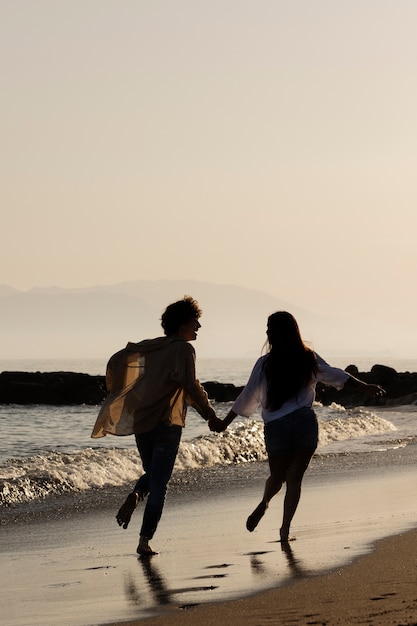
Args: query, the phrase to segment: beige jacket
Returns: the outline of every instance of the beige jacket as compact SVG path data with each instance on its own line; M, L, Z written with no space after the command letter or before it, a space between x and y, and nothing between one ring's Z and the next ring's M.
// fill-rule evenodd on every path
M169 424L185 425L187 405L191 406L206 420L216 415L209 403L207 394L195 376L195 351L191 344L182 339L161 337L136 343L128 343L126 347L112 356L107 364L106 381L108 395L101 408L91 436L96 439L107 434L122 435L136 434L150 431L162 421Z

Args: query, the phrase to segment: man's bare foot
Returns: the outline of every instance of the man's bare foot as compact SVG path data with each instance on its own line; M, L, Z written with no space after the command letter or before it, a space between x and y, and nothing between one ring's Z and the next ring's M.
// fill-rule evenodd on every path
M138 504L139 500L144 499L136 492L132 492L127 496L126 500L119 510L116 516L116 519L120 527L122 525L124 529L127 529L132 515Z
M246 526L247 530L251 533L255 529L264 515L266 510L268 507L267 502L262 501L251 514L247 519Z
M137 548L137 554L140 556L150 556L158 554L158 552L152 549L152 548L149 544L149 540L146 538L141 536L140 539L139 544Z

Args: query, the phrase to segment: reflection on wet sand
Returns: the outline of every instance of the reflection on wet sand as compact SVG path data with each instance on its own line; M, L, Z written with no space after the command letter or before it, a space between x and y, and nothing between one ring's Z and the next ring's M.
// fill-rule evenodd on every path
M300 578L308 575L308 571L302 566L302 561L294 556L293 550L289 542L281 542L279 541L282 553L284 554L291 574L291 578ZM270 554L270 551L261 551L248 553L250 557L251 572L256 576L272 577L271 567L267 567L266 563L260 557L264 555Z
M148 590L151 594L155 605L164 606L172 604L176 604L179 608L188 608L193 605L188 603L183 605L177 603L175 596L184 593L208 591L218 588L212 585L208 586L191 586L174 589L170 589L160 572L154 558L141 556L137 560L142 569L147 585ZM133 579L131 575L125 579L125 589L126 595L130 602L138 606L143 606L145 602L142 597L138 584ZM223 577L225 575L211 575L203 578Z
M146 583L146 589L141 588L144 580L136 581L131 574L125 578L125 593L130 603L142 607L149 603L148 593L151 593L152 604L159 607L171 605L178 608L188 608L201 604L201 598L195 603L189 602L180 604L178 596L182 594L187 594L195 592L210 591L220 588L215 585L192 585L170 589L168 582L161 574L155 557L141 557L137 559ZM247 553L243 556L249 557L250 568L254 577L277 578L273 571L273 563L267 555L271 555L272 551L257 551ZM303 565L301 559L297 558L290 543L279 543L292 579L308 576L308 571ZM226 579L229 574L219 571L231 567L231 564L219 564L205 567L206 569L217 570L200 576L194 576L192 580Z
M281 542L281 549L287 558L287 562L293 578L299 578L304 577L308 575L308 571L302 566L302 560L295 558L292 548L289 542Z

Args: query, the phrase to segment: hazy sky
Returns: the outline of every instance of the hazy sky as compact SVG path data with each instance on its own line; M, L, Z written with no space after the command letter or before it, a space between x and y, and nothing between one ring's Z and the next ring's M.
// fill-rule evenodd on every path
M143 279L192 279L257 288L311 310L339 313L344 310L412 321L416 320L417 132L417 1L411 0L0 0L0 55L2 94L0 98L2 239L0 250L0 283L26 290L36 285L76 287Z

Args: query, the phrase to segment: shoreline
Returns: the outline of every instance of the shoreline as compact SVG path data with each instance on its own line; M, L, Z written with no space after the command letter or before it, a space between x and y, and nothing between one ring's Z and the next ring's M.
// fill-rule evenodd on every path
M239 626L243 623L247 626L260 626L270 624L296 624L301 626L315 624L330 626L365 623L371 626L417 626L417 591L416 584L417 528L405 532L379 540L374 544L370 553L357 557L352 563L311 578L298 577L287 585L228 602L201 605L187 611L175 612L139 620L106 623L106 626L221 626Z
M161 553L151 559L139 560L135 553L141 512L135 514L127 531L118 528L114 519L121 497L119 488L84 495L71 504L71 499L53 499L57 506L52 512L39 509L32 518L16 519L12 511L7 523L0 526L0 585L7 601L3 614L8 626L79 626L114 624L190 624L203 626L235 623L260 624L277 623L356 624L344 621L343 589L337 592L341 598L339 609L333 605L325 584L320 605L317 584L329 576L351 580L352 606L356 601L352 582L360 583L360 593L367 585L344 573L369 556L376 542L410 534L414 542L390 552L383 548L383 558L372 576L383 576L371 594L382 600L369 602L369 610L397 601L409 573L416 581L417 511L414 497L417 490L416 443L386 451L315 459L306 477L303 493L292 531L298 537L285 552L277 541L282 509L282 495L275 497L267 514L253 534L246 531L245 518L259 499L267 471L266 463L250 463L240 466L208 468L204 471L180 473L173 481L160 527L153 543ZM404 570L396 573L397 581L392 580L392 555L404 549L406 553L395 565ZM308 611L310 622L304 615L309 589L315 589ZM320 621L311 616L331 609L333 615ZM397 623L417 624L416 620ZM385 622L367 621L379 626Z

